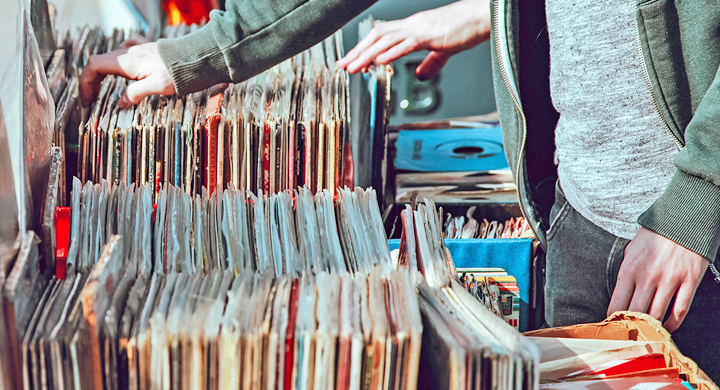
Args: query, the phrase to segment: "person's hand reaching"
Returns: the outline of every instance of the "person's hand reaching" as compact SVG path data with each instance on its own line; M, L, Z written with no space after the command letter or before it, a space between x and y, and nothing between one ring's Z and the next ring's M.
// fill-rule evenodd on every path
M378 23L363 40L342 59L337 62L337 66L345 68L351 73L365 71L375 61L380 64L387 64L412 52L424 50L431 51L415 71L419 79L426 80L436 75L452 55L471 48L489 39L491 26L489 0L462 0L443 7L418 13L401 20Z
M617 311L627 310L647 313L662 322L668 308L671 314L664 325L669 332L673 332L681 325L687 314L697 289L709 265L709 261L701 256L663 236L642 227L626 248L625 256L619 271L617 282L607 312L608 316ZM674 305L670 307L672 298L675 297Z
M147 43L151 42L146 37L137 33L133 33L125 40L120 44L118 48L121 49L125 49L138 45Z
M86 106L90 105L99 92L100 84L106 75L117 75L136 81L128 86L127 90L118 103L119 107L124 108L137 104L145 97L154 94L173 95L176 91L170 74L158 53L157 43L149 43L137 44L143 41L137 36L131 36L129 40L121 46L122 48L106 54L91 56L88 61L80 77L79 90L82 103Z

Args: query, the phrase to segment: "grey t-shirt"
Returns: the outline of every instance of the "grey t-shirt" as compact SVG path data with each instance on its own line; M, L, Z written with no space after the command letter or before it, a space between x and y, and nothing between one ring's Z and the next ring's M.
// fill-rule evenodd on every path
M639 228L636 219L663 193L675 170L672 161L678 150L677 144L662 123L653 103L650 91L646 83L634 16L635 0L545 0L550 44L550 86L553 103L560 115L555 134L559 181L569 203L584 217L614 235L632 239Z

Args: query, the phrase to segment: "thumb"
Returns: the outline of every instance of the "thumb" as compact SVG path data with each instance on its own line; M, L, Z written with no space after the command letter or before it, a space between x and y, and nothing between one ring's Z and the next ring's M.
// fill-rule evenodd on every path
M436 76L452 55L451 53L445 52L431 51L426 57L418 67L417 66L416 73L417 77L422 81L428 80Z
M129 84L125 93L121 98L118 103L119 108L123 109L137 104L147 96L161 92L156 89L158 89L150 78L146 78Z

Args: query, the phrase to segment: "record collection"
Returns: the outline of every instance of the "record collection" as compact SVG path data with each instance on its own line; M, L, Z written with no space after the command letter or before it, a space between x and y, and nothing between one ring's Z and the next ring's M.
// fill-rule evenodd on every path
M378 196L373 189L352 188L354 166L349 145L348 74L333 65L343 54L341 33L243 83L217 86L189 96L150 96L134 107L122 109L117 104L130 84L124 78L108 77L102 82L97 99L87 109L79 103L78 77L89 56L118 48L127 34L119 30L106 37L99 28L83 28L74 33L56 34L57 48L47 65L47 95L57 102L53 142L48 153L49 173L31 179L46 182L46 194L35 205L39 229L22 231L14 245L2 241L0 261L0 390L177 389L319 390L324 389L461 389L516 390L668 385L713 389L690 360L673 351L671 343L629 340L621 342L556 340L571 328L532 334L548 339L528 338L517 332L521 297L518 279L501 268L456 268L444 238L525 238L531 231L522 217L500 223L473 218L474 207L463 216L446 215L430 199L418 204L416 193L402 211L400 249L390 253ZM391 67L375 73L376 91L390 91ZM198 27L167 28L166 38L187 34ZM376 123L387 114L374 112Z
M468 292L474 296L486 306L516 329L519 327L520 313L521 290L518 286L517 279L502 268L458 268L459 282Z
M191 196L177 186L162 187L154 209L152 183L139 186L81 183L73 179L71 244L64 279L42 265L35 234L28 234L4 284L4 311L8 344L3 352L6 374L27 389L239 389L409 389L418 388L477 389L532 389L537 383L537 349L506 323L486 309L459 284L443 244L439 214L430 200L405 213L406 235L397 266L392 264L374 191L342 189L335 198L326 190L313 194L306 188L264 197L231 188Z
M405 210L403 247L396 263L391 259L375 190L349 189L352 178L345 145L348 116L347 74L333 67L342 50L338 33L314 48L243 83L216 87L187 97L149 97L135 107L122 110L116 105L128 84L123 78L106 77L97 99L89 109L79 105L77 77L89 55L117 48L125 35L121 30L106 38L99 29L84 28L72 38L65 33L47 71L49 88L58 102L52 159L40 234L30 231L22 237L17 256L4 261L1 267L0 388L51 389L530 389L538 387L538 350L461 286L443 241L442 215L430 200ZM66 238L57 224L61 209L70 212ZM62 241L67 241L67 256L56 257ZM169 37L192 30L182 27L168 31Z
M352 184L352 168L347 166L351 149L347 147L349 114L348 76L345 70L335 68L335 62L343 53L340 31L311 49L257 76L237 85L221 85L187 96L150 96L134 107L121 109L116 105L129 85L124 78L108 77L102 82L97 99L90 108L82 108L78 96L78 76L89 55L117 49L126 35L120 29L107 38L99 28L85 27L72 36L68 33L60 37L60 49L56 51L48 71L48 83L57 102L55 144L61 147L66 158L61 176L59 206L67 205L72 176L77 176L81 182L107 180L110 184L142 185L152 182L156 198L162 185L175 185L191 195L200 194L202 186L212 192L218 184L224 187L228 184L269 193L306 186L314 191L328 189L333 195L336 188ZM167 29L166 36L172 37L188 33L196 27L181 26Z

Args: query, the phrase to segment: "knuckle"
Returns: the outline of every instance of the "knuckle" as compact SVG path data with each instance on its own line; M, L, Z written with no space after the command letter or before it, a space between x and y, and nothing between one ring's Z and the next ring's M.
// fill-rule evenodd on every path
M95 56L94 55L89 57L85 65L85 70L91 70L95 68L96 66L97 60Z
M390 43L396 40L397 40L397 38L396 33L386 33L388 34L384 34L381 38L380 41L384 43Z
M388 26L389 22L380 22L375 25L371 31L371 33L374 33L376 37L382 35L388 30Z
M150 53L149 49L143 45L134 45L128 48L128 54L129 54L138 59L148 56Z
M406 38L406 44L412 48L413 48L417 47L420 43L420 41L418 37L413 35Z
M688 313L689 309L686 305L680 305L675 308L675 311L678 317L681 318L682 318Z
M378 24L370 30L371 31L367 34L366 39L369 39L374 40L378 37L380 36L379 30L380 28L380 24Z

